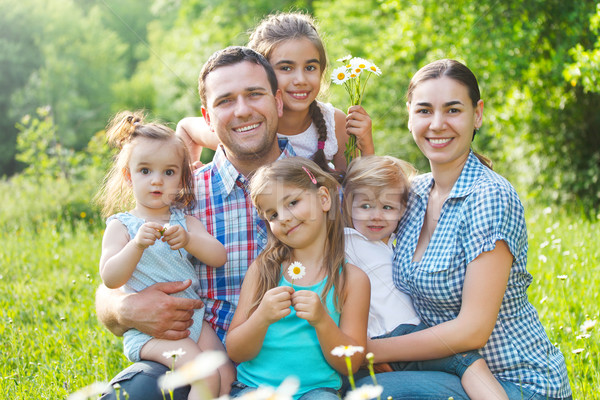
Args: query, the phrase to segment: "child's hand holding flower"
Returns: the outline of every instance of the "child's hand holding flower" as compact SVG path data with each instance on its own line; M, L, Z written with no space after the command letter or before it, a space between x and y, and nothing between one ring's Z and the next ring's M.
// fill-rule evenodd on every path
M161 237L160 230L163 227L159 224L154 222L145 222L139 229L134 239L134 242L139 249L144 250L155 243L155 241Z
M183 227L179 225L175 225L165 224L162 232L163 236L162 240L170 245L172 250L176 250L184 247L188 244L189 240L189 235L187 231Z

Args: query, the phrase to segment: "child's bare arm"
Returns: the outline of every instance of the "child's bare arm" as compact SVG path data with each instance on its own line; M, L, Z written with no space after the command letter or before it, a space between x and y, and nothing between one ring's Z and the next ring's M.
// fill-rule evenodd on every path
M245 276L241 289L239 301L226 338L226 347L229 357L234 361L239 363L255 358L261 350L268 327L273 323L290 314L292 288L287 286L278 286L266 292L259 306L251 314L251 308L259 277L256 263L252 263Z
M215 150L219 143L218 137L210 129L203 117L188 117L179 121L176 128L176 135L183 139L190 151L193 161L197 161L200 157L203 148L205 147Z
M102 247L102 252L100 262L100 274L104 284L109 288L113 289L124 285L131 276L141 258L144 250L155 242L160 236L158 230L161 226L155 223L146 223L141 226L135 238L131 241L126 228L119 220L113 220L108 224L103 238Z
M226 250L223 245L218 240L208 233L201 221L194 217L190 216L186 216L187 232L181 225L173 225L164 231L163 240L169 244L173 250L183 248L199 260L208 265L214 267L219 267L225 264L227 260Z
M339 328L323 307L317 295L315 299L308 298L315 292L302 291L296 292L293 297L294 307L299 318L307 319L315 329L325 358L332 367L344 375L348 374L345 358L332 355L331 350L338 346L359 346L366 348L368 311L370 304L370 283L366 274L356 266L346 263L347 277L345 299L339 299L343 302ZM351 358L353 373L358 370L364 359L365 355L364 351L355 353Z

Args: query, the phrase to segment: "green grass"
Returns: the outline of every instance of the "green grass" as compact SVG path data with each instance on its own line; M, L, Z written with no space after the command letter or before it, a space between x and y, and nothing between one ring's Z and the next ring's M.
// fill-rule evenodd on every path
M97 220L90 221L88 205L79 210L76 202L71 202L66 211L59 209L35 213L53 194L19 196L2 182L0 186L0 201L7 205L0 214L0 347L0 390L7 399L51 399L64 398L70 393L95 381L107 381L128 363L122 354L121 341L98 324L94 308L94 292L100 281L97 270L102 232ZM589 331L589 339L579 338L581 325L587 319L600 320L597 289L600 285L600 225L556 209L548 210L537 204L526 209L529 232L529 269L535 277L529 292L530 300L536 307L551 339L564 353L575 399L595 399L600 380L598 326Z

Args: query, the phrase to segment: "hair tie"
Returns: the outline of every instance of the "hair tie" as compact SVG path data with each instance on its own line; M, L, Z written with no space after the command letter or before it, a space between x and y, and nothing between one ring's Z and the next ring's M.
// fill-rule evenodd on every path
M318 143L318 149L322 149L320 150L324 149L325 145L325 141L321 140L319 140Z
M302 166L302 169L306 172L310 179L313 184L317 185L317 181L314 175L304 166Z

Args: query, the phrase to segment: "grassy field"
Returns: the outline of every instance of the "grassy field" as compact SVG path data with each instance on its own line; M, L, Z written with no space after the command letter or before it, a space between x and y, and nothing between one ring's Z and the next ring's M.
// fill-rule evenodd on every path
M17 194L3 181L0 190L0 200L6 205L0 212L0 350L0 392L9 399L59 399L80 388L96 381L107 381L128 363L122 354L120 339L112 336L97 321L94 309L94 292L100 281L97 271L102 231L102 226L84 203L72 203L67 211L56 211L62 195L60 185L48 189L53 192L34 197L35 187ZM551 339L565 355L575 399L600 398L597 394L600 382L598 325L585 331L581 328L586 320L599 320L600 254L600 225L577 215L569 215L559 210L533 205L526 210L529 232L529 269L535 277L529 292L530 299L537 309Z

